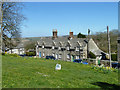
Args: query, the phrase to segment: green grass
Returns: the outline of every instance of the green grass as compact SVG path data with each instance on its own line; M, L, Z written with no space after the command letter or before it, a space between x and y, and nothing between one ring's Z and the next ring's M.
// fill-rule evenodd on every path
M85 65L77 63L55 60L48 60L37 58L27 58L17 57L3 56L2 59L2 87L4 88L8 87L6 88L102 88L106 87L105 84L109 87L114 88L113 86L117 87L118 81L118 73L116 72L111 72L106 74L98 72L93 69L92 70L90 65ZM60 71L56 71L55 69L55 65L58 63L62 65L62 69Z

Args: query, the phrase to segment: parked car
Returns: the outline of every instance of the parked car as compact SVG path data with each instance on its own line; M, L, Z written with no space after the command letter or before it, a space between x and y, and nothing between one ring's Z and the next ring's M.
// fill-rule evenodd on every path
M112 63L112 67L115 68L120 68L120 63Z
M83 61L81 60L83 59L75 59L73 62L85 64L89 64L87 62Z
M18 56L24 57L27 55L25 54L23 54L21 55Z
M81 63L85 64L89 64L87 62L84 61Z
M73 60L73 62L80 63L82 63L82 59L77 59Z
M55 57L53 56L46 56L46 59L51 59L55 60Z

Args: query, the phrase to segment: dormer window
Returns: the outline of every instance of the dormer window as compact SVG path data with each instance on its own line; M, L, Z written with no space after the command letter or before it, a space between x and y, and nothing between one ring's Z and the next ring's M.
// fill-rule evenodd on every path
M67 50L70 50L70 48L71 47L67 46Z
M55 46L52 46L52 49L55 49Z
M76 51L79 51L79 47L76 47Z
M61 47L57 48L60 50L61 50Z

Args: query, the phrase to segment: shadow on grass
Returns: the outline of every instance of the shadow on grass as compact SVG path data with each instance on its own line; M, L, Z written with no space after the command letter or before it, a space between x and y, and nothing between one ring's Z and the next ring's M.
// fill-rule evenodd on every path
M103 89L112 89L119 90L120 86L115 84L111 84L104 82L94 82L96 83L92 83L90 84L96 85Z

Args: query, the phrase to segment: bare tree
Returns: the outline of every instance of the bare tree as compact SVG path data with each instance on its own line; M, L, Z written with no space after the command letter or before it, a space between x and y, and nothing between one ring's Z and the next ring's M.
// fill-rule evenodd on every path
M2 2L1 6L2 4L2 40L6 48L7 47L11 49L17 45L19 43L21 35L20 29L22 25L22 21L26 19L25 18L22 13L22 9L24 5L22 4L24 3L18 2Z

